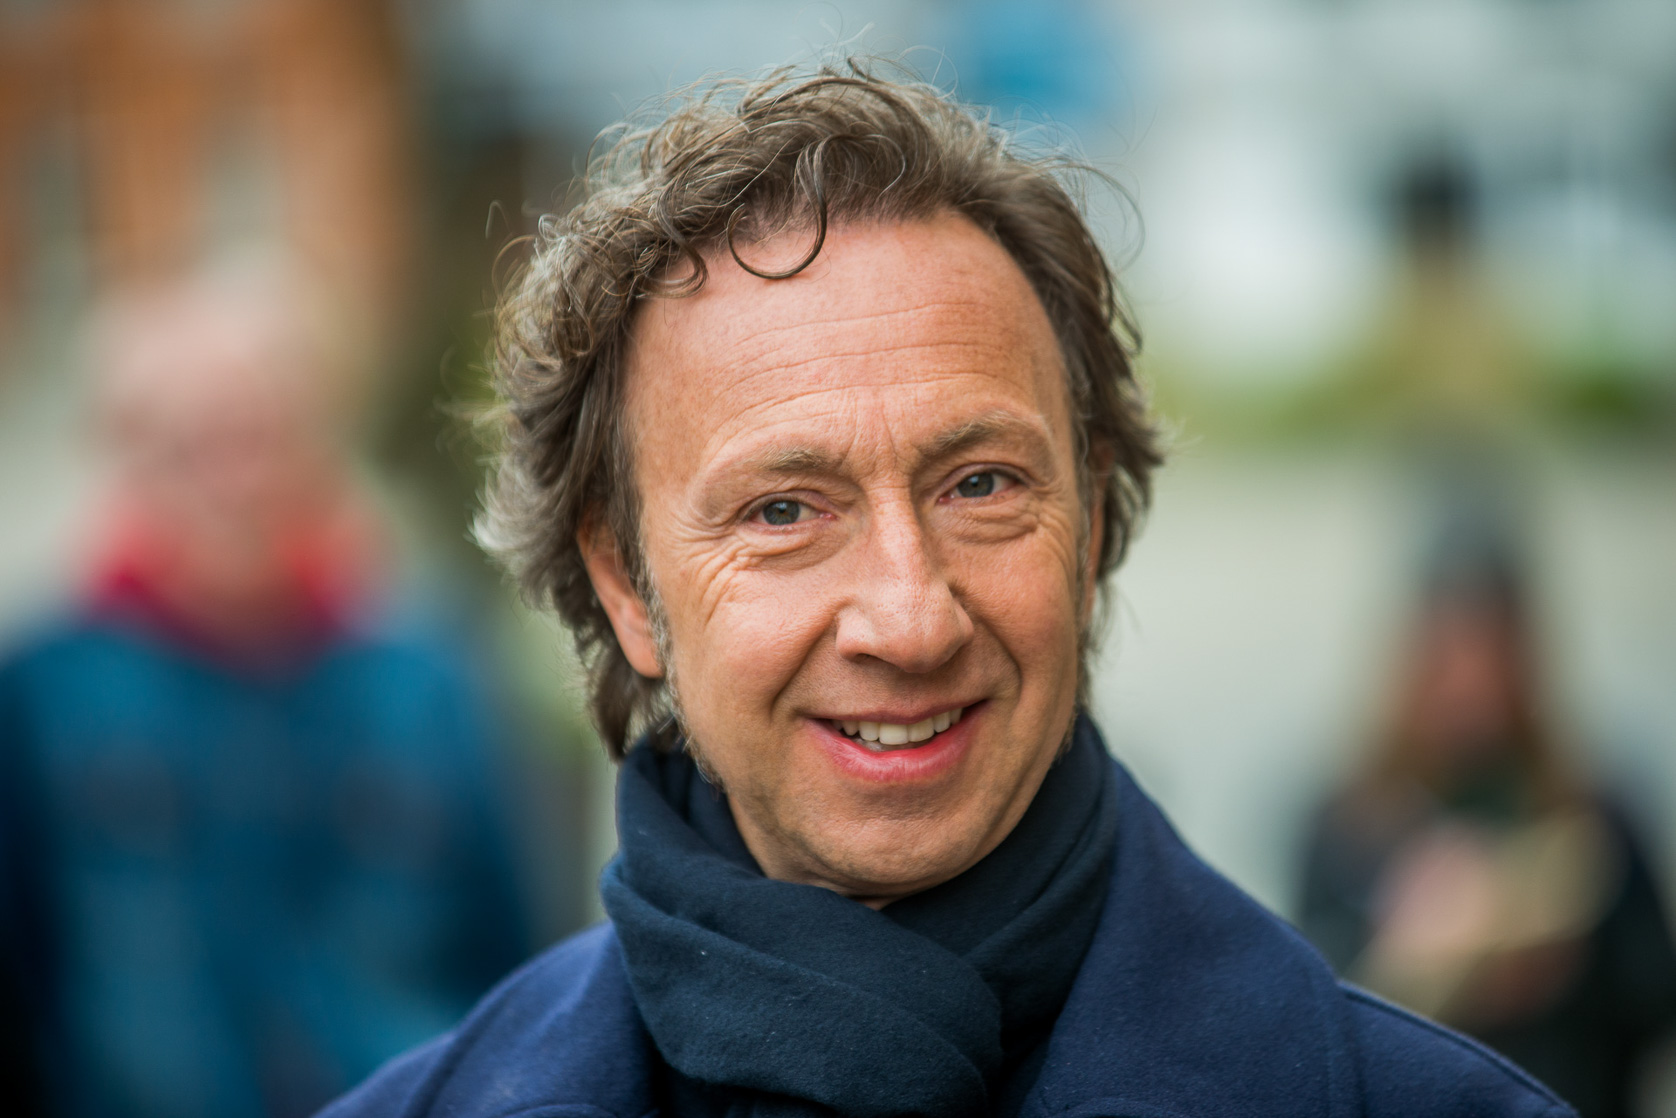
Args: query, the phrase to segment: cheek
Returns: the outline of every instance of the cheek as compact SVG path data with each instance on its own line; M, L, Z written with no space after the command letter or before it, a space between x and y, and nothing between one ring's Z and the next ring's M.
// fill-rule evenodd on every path
M1008 627L1048 634L1063 631L1068 619L1075 617L1081 567L1076 550L1074 526L1057 517L1045 517L1035 531L998 547L956 547L949 558L954 579L972 608L981 608L986 614L1007 619Z
M728 718L734 733L748 732L747 727L772 718L774 701L797 674L826 630L831 609L823 599L824 580L814 571L794 575L765 571L745 563L710 564L684 581L694 592L679 602L666 597L675 652L675 673L687 714L696 723L711 714Z
M1057 705L1074 693L1077 674L1079 621L1078 572L1072 547L1039 536L1009 548L973 553L960 563L959 593L975 624L991 633L1001 652L1015 667L1023 692L1020 697L1024 707L1032 710Z

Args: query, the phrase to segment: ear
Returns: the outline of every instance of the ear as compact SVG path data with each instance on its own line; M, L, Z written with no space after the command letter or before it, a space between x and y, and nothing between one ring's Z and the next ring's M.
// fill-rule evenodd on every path
M1104 501L1097 501L1090 514L1089 540L1084 569L1083 625L1090 624L1096 597L1095 591L1098 580L1098 567L1104 532Z
M623 566L615 539L609 530L591 521L578 534L577 540L590 580L611 624L620 647L635 671L648 678L661 678L663 674L646 607Z

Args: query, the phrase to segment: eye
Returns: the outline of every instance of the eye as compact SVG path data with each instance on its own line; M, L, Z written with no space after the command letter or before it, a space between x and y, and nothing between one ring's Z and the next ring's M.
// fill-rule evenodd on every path
M988 470L969 475L956 484L953 495L964 498L980 498L989 496L1005 489L1012 483L1012 479L996 471Z
M775 526L789 525L804 519L808 509L802 502L786 499L770 501L759 510L759 514L765 523Z

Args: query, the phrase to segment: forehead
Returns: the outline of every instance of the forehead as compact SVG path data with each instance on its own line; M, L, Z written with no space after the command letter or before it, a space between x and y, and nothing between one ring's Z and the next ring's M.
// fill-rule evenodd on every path
M792 279L766 280L743 271L725 252L709 257L709 279L696 296L648 300L634 327L628 367L628 405L639 450L679 443L683 453L711 456L739 442L834 434L834 425L884 423L897 427L919 416L947 422L998 412L1016 412L1058 434L1068 435L1069 413L1062 362L1051 324L1028 282L1006 251L964 217L948 215L920 221L834 226L813 265ZM740 255L761 271L780 269L806 252L810 233L794 230L766 243L740 245Z

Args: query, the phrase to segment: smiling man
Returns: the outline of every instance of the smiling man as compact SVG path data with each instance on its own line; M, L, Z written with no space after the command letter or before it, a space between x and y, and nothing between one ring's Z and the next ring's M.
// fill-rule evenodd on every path
M338 1106L335 1115L1287 1115L1566 1115L1563 1104L1513 1067L1462 1039L1343 986L1296 935L1189 854L1080 713L1094 603L1145 505L1158 452L1129 364L1133 339L1108 266L1052 165L1021 156L1002 133L934 90L855 72L732 86L687 101L595 162L589 199L545 228L524 282L503 307L499 370L507 406L505 449L482 536L576 633L602 738L622 762L617 805L621 850L601 882L609 923L563 943L511 978L454 1031L389 1067Z

